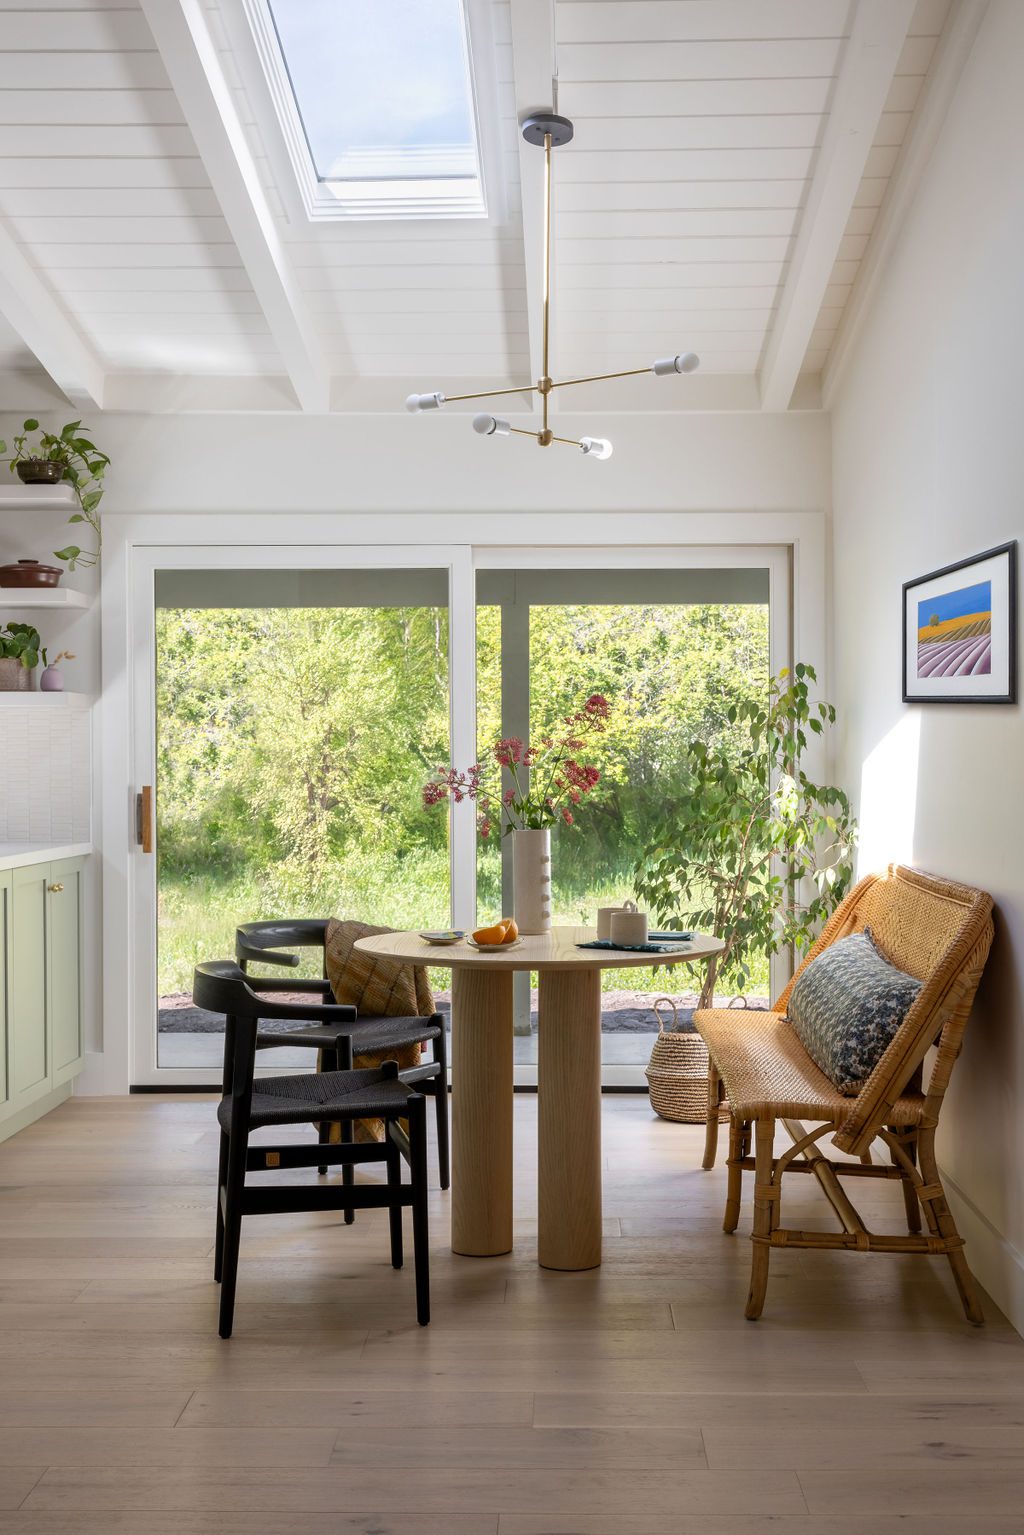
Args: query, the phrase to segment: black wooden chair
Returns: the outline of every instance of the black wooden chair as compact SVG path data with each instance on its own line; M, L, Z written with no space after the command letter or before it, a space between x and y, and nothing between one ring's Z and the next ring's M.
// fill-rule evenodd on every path
M440 1187L446 1191L450 1186L447 1038L442 1014L435 1013L427 1017L358 1017L354 1009L349 1009L353 1019L342 1027L328 1024L309 1026L275 1036L260 1034L260 1046L283 1045L310 1047L322 1051L321 1064L324 1070L348 1069L358 1065L361 1055L417 1044L431 1044L432 1057L400 1073L402 1082L418 1085L434 1099ZM252 962L296 968L301 964L300 955L286 950L312 948L324 952L327 919L283 919L244 923L236 929L236 960L244 973ZM332 993L322 958L320 978L282 982L279 990L308 991L331 1000ZM341 1124L342 1140L351 1138L352 1124ZM344 1166L343 1181L350 1182L353 1175L351 1166ZM330 1128L325 1124L320 1133L325 1142ZM346 1222L353 1220L353 1211L346 1211Z
M221 1283L219 1331L222 1338L231 1337L242 1217L253 1214L332 1209L388 1208L392 1264L397 1269L403 1265L402 1209L412 1208L417 1315L420 1325L429 1323L426 1106L424 1096L399 1078L397 1064L390 1060L380 1068L285 1075L254 1080L256 1052L261 1046L282 1044L281 1035L260 1036L258 1024L262 1018L304 1021L340 1030L352 1024L354 1009L333 1005L283 1003L256 992L254 986L271 993L292 987L281 979L251 982L232 961L212 961L195 967L193 994L195 1005L226 1018L223 1094L217 1113L221 1131L219 1164L214 1278ZM264 1127L353 1121L362 1118L380 1118L386 1126L384 1142L324 1144L249 1145L249 1134ZM386 1163L386 1185L246 1185L246 1172L340 1164L344 1169L371 1162ZM402 1182L402 1156L410 1165L411 1182Z

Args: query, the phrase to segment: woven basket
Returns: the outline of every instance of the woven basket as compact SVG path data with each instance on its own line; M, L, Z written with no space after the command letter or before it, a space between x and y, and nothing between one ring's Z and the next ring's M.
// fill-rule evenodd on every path
M658 1020L659 1031L646 1072L651 1105L659 1116L669 1121L697 1124L706 1122L707 1116L709 1059L707 1047L701 1035L695 1031L680 1032L676 1030L678 1015L675 1003L668 996L655 998L653 1009ZM672 1008L673 1029L667 1033L660 1007ZM728 1106L722 1103L719 1118L728 1118Z

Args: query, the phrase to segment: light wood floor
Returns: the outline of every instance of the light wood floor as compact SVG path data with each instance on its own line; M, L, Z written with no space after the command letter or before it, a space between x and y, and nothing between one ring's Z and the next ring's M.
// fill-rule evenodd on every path
M701 1131L661 1123L640 1097L605 1098L605 1266L595 1272L559 1275L536 1268L533 1224L536 1099L517 1098L517 1250L509 1259L455 1259L447 1249L447 1197L432 1196L434 1323L423 1331L414 1322L411 1272L390 1270L383 1213L361 1215L354 1229L315 1215L252 1218L244 1235L235 1338L219 1342L211 1261L216 1133L208 1099L75 1100L0 1148L0 1535L343 1535L865 1535L978 1535L1024 1530L1024 1344L989 1304L989 1325L979 1333L964 1323L944 1261L810 1253L777 1255L762 1321L743 1320L749 1251L747 1219L733 1238L720 1232L724 1174L698 1171ZM800 1225L826 1224L812 1179L791 1180ZM872 1196L897 1230L903 1204L897 1189L871 1187Z

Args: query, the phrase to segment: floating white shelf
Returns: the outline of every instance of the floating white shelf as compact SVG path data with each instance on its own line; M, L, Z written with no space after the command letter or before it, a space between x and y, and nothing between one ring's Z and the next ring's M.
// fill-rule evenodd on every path
M32 707L66 707L70 706L85 707L93 702L91 696L80 692L0 691L0 708L28 705Z
M68 484L27 486L15 479L13 483L0 485L0 509L68 508L77 505L74 487Z
M90 594L75 589L60 587L52 588L30 588L0 587L0 608L11 609L47 608L52 610L89 608L93 600Z

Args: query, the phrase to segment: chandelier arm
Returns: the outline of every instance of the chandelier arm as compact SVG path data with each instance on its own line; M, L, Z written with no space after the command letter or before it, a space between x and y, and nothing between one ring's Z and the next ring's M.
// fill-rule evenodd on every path
M537 440L539 433L526 429L511 427L509 429L512 435L525 435Z
M480 392L450 395L445 396L445 403L492 398L535 392L537 386L533 383L529 383L509 388L495 389L489 389Z
M551 382L551 389L555 389L600 381L611 380L650 373L652 369L648 366L638 368Z

